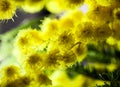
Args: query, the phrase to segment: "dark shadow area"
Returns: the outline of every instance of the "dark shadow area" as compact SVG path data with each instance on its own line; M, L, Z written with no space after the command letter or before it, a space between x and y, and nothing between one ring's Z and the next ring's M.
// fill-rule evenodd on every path
M41 11L37 13L32 14L30 13L26 13L23 11L18 9L16 12L16 16L15 14L13 18L15 20L13 21L12 19L8 20L1 21L0 24L0 34L4 33L12 29L17 27L25 20L31 20L37 18L42 18L50 14L46 9L44 9Z

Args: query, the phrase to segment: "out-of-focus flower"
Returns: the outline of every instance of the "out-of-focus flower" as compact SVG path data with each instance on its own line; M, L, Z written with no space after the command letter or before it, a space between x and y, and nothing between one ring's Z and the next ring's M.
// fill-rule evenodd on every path
M22 5L21 6L21 7L25 12L34 13L41 11L44 7L45 3L46 5L46 0L25 0L24 4Z
M16 4L11 0L0 0L0 20L9 19L11 19L14 15L16 11Z

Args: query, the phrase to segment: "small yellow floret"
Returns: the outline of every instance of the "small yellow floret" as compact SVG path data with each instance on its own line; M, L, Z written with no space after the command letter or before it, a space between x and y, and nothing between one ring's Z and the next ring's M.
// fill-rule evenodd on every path
M10 0L0 0L0 20L9 19L11 19L14 15L16 10L16 6L14 2Z
M22 58L20 59L24 61L23 62L22 64L24 64L24 66L25 70L31 74L31 73L35 73L39 71L37 70L40 70L42 67L43 66L42 63L43 62L41 54L43 53L32 53L29 55L25 57L27 58L22 59Z
M74 36L72 33L64 31L65 32L63 32L59 35L58 36L57 40L56 41L56 45L58 45L58 47L62 50L69 50L73 45L75 41Z
M95 40L100 41L105 40L112 35L112 31L108 25L109 24L101 24L103 25L99 25L95 26L94 37Z
M20 31L17 36L15 42L15 46L21 53L26 54L30 52L31 51L36 50L34 49L39 48L44 41L43 39L44 39L42 36L41 32L37 30L29 28L30 29L20 30Z
M77 42L82 41L86 43L91 41L93 38L94 31L93 24L90 22L82 22L78 24L75 28L75 40L76 38Z
M50 50L48 53L47 53L44 55L43 60L43 67L46 69L52 69L50 70L57 69L59 66L59 62L58 62L60 57L59 50L55 49Z
M7 66L3 67L2 72L2 77L3 83L8 81L9 82L13 81L19 78L20 74L20 68L18 66L12 65Z
M48 11L52 12L50 13L56 13L54 14L60 13L65 11L65 5L63 1L64 0L48 0L47 4L46 2L46 7Z
M22 8L25 12L34 13L41 11L43 9L46 2L46 0L26 0L24 4L21 6Z
M52 39L50 40L54 39L54 36L55 38L58 31L58 20L56 19L45 18L42 22L41 26L40 24L41 30L43 34L44 39L47 40Z
M52 87L49 85L52 85L52 81L51 80L46 74L42 73L38 73L37 75L36 73L35 79L34 77L37 87L42 87L40 86L45 87L50 87L48 86Z
M67 51L69 52L65 52L62 54L60 59L62 59L58 62L60 62L61 66L63 69L69 66L72 66L76 61L76 55L71 51Z
M71 31L74 27L74 20L71 18L64 17L64 14L62 18L61 16L59 23L57 24L59 24L59 28L60 32L66 30L67 31Z
M91 20L95 23L102 24L100 23L105 23L112 20L112 16L111 18L112 14L112 8L110 7L108 7L97 5L91 10L90 10L86 13L86 17L90 20Z

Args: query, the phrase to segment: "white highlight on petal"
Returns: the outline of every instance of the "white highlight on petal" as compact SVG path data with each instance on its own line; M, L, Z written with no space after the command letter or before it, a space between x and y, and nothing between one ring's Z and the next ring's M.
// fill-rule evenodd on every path
M83 4L79 9L85 14L88 12L88 6L85 4Z

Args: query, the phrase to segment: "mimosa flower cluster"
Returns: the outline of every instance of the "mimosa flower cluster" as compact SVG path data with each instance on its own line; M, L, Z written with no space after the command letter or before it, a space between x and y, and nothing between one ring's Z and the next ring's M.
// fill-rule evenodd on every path
M54 17L47 17L42 20L42 24L39 25L40 30L34 28L34 29L30 27L25 29L20 30L16 37L14 41L14 47L13 52L19 64L18 65L10 64L12 65L7 65L1 69L2 75L0 78L0 87L92 87L96 85L97 84L103 84L103 81L99 81L91 78L87 79L87 77L80 75L72 80L64 73L66 68L70 67L77 62L81 62L86 58L88 50L87 45L90 44L99 45L97 44L105 42L108 44L113 46L114 44L120 51L120 33L119 29L120 25L120 1L118 0L62 0L0 0L0 20L12 19L12 18L15 14L16 9L22 9L26 12L28 12L33 13L41 11L44 7L45 8L50 12L58 16L53 18ZM116 69L117 65L111 70L108 65L108 70L112 71ZM88 85L93 82L94 84ZM81 82L80 83L81 80L85 80ZM90 66L94 66L94 63L93 65ZM94 67L97 68L99 67Z

